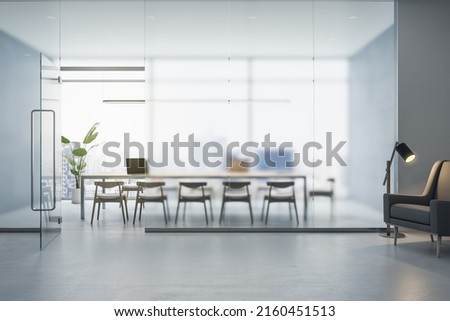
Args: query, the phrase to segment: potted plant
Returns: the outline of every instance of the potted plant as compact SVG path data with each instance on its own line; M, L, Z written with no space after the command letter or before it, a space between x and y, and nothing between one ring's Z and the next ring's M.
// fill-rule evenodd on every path
M86 160L88 152L99 144L93 145L92 144L98 135L97 128L99 125L98 121L90 128L84 138L81 147L75 147L75 144L65 137L61 135L61 141L63 145L68 145L70 148L70 154L64 156L68 162L71 168L70 171L74 177L75 181L75 188L72 192L72 203L77 204L81 202L80 179L81 175L85 169L87 165Z

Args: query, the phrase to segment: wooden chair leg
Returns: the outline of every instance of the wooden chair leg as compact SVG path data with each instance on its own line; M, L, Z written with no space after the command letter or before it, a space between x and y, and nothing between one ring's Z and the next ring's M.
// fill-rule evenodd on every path
M126 217L127 222L129 220L129 216L128 209L127 201L125 201L127 200L123 201L125 209Z
M214 218L213 216L212 203L211 199L209 199L210 214L211 222L213 222Z
M222 202L220 215L219 219L219 223L220 225L223 219L223 215L224 211L225 201L223 200Z
M167 198L165 199L165 203L167 210L167 216L169 222L171 220L169 206Z
M263 200L263 205L261 213L261 221L263 221L264 217L265 202L267 201Z
M268 200L267 204L266 217L265 221L265 225L267 225L268 221L268 217L269 213L270 202Z
M136 217L138 204L140 202L137 200L136 199L135 206L133 221L133 224L135 224Z
M434 242L434 238L432 234L430 234L431 242L435 243Z
M168 222L167 218L165 205L163 200L162 202L164 217L166 226Z
M122 200L121 205L122 215L124 224L126 224L125 213L124 207L125 207L123 203L123 202Z
M208 225L209 224L208 220L208 216L207 211L206 201L203 201L205 213L206 224Z
M175 224L177 224L179 210L180 202L178 202L176 211Z
M95 206L96 204L94 200L94 202L92 211L91 220L91 224L92 226L95 212Z
M297 225L299 225L299 218L297 208L295 200L294 203L293 201L295 213L296 215Z
M98 203L97 208L98 208L97 213L97 222L99 220L100 208L100 204L106 205L104 204L106 203Z
M252 209L251 202L249 199L248 203L250 212L251 224L253 225L254 222Z
M140 222L141 220L142 214L142 210L144 206L145 202L141 202L140 205L139 220Z

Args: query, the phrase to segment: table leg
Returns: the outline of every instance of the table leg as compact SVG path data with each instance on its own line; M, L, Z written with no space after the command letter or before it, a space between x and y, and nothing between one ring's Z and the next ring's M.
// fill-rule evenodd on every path
M85 205L84 201L85 201L84 189L85 189L84 183L84 179L81 175L80 180L80 190L81 196L80 203L81 201L80 208L80 216L81 220L84 220L85 218Z
M102 208L105 209L106 208L106 204L104 201L102 204ZM106 191L104 187L102 189L102 193L106 193L104 192ZM105 179L102 179L103 182L105 182Z

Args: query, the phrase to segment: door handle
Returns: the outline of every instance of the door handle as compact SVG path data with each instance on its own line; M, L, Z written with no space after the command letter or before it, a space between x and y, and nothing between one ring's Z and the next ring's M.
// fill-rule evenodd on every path
M56 157L55 153L56 143L56 130L55 115L55 111L48 109L35 109L31 111L31 177L31 211L52 211L56 209ZM39 185L40 189L40 198L39 207L35 207L34 191L35 193L34 178L34 172L35 146L34 142L35 138L34 133L34 119L35 115L39 115L41 118L43 113L49 113L52 118L52 175L51 179L52 183L51 188L51 203L52 203L50 208L47 207L43 208L43 203L48 204L48 202L43 202L42 197L42 177L40 177L41 180ZM42 149L42 135L40 135L39 140L39 148ZM40 164L39 164L42 169L42 154L40 154ZM40 121L40 129L42 132L42 121ZM42 153L42 150L39 151Z

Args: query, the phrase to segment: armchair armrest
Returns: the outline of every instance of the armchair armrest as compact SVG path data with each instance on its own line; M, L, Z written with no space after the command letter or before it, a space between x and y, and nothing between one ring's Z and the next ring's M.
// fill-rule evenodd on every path
M430 203L430 228L431 232L443 236L450 236L450 201L438 200L432 200Z
M389 207L397 203L404 203L422 205L429 205L430 200L428 196L422 195L418 195L396 194L384 194L384 203L390 204L389 205Z
M390 209L392 205L399 203L403 203L421 205L429 205L430 200L427 195L417 195L397 194L384 194L383 202L384 220L385 224L390 222Z

